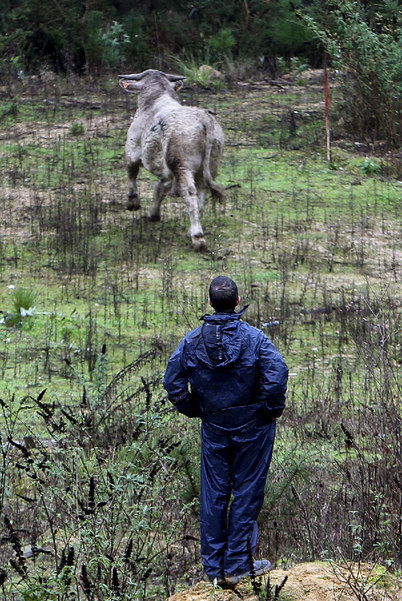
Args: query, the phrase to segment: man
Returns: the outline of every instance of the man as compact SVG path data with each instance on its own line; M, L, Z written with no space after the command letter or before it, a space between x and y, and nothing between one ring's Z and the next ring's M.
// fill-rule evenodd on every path
M204 569L210 580L225 583L236 584L251 573L258 575L268 572L272 564L267 560L250 562L250 552L255 553L258 533L256 520L263 502L265 484L272 453L276 426L275 420L283 413L288 372L285 362L275 347L263 332L240 320L247 307L238 313L234 311L240 300L235 282L226 276L218 276L211 282L209 290L210 303L216 313L203 316L203 325L190 332L182 341L169 359L164 380L169 399L181 413L189 417L202 417L201 497L200 501L201 551Z

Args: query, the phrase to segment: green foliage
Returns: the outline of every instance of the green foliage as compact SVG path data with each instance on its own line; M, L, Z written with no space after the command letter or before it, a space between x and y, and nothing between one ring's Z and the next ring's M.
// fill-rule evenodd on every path
M29 289L22 287L18 286L13 292L12 296L13 298L13 304L15 312L23 314L24 310L26 312L33 308L35 300L35 295L33 291Z
M291 57L298 53L303 54L307 44L312 41L312 36L306 25L298 20L295 15L295 9L301 8L305 3L300 0L296 0L292 2L289 0L277 0L270 4L265 33L266 41L276 55Z
M56 69L71 69L75 68L81 42L81 29L80 25L81 11L81 3L77 0L60 0L57 5L45 3L38 0L28 0L22 3L4 3L0 11L0 32L2 36L0 44L0 57L3 53L3 62L9 60L10 62L18 60L18 69L40 69L47 66Z
M171 59L179 73L187 78L187 84L203 87L210 87L213 85L212 68L203 68L204 62L199 60L193 55L186 55L182 58L172 56Z
M113 21L111 25L106 30L101 37L104 47L103 59L107 66L116 66L121 61L123 53L123 45L130 43L130 38L124 31L123 25L116 21Z
M20 74L24 66L23 51L29 32L17 27L16 31L0 33L0 73L6 73L10 76L14 77L19 74Z
M230 28L223 28L216 33L208 39L208 45L210 48L212 57L216 60L221 58L223 54L230 54L232 51L236 43L236 41L232 31Z
M323 41L322 2L317 0L256 0L252 3L241 4L236 0L220 3L211 0L195 2L158 2L155 6L146 2L139 2L135 9L124 4L120 7L110 0L97 0L83 9L79 0L44 3L39 0L27 0L21 3L5 2L0 10L0 69L11 76L24 71L39 70L45 67L61 71L87 71L97 74L103 69L122 67L143 68L145 63L152 67L168 68L170 62L165 58L173 54L180 55L189 48L195 56L204 57L200 64L207 62L205 56L207 50L215 62L227 58L240 61L252 60L255 69L259 64L276 71L275 59L280 55L288 61L297 54L307 63L319 64L320 58L319 40ZM342 64L346 60L357 68L359 61L372 63L373 53L393 71L392 81L397 82L400 75L400 55L396 49L401 36L398 22L398 4L396 0L383 0L369 3L360 1L343 0L338 4L328 2L334 47L342 48ZM211 23L216 24L216 32L211 34ZM391 48L389 37L397 44ZM362 23L369 29L365 32ZM375 38L369 40L372 32ZM367 64L365 71L371 71Z
M130 42L130 43L124 46L124 55L128 64L132 67L137 65L140 66L151 60L149 47L146 40L147 39L146 28L146 16L137 9L132 9L126 14L122 15L121 22L128 37Z
M13 290L12 298L12 302L14 310L11 312L6 312L4 318L0 323L4 323L8 327L21 327L24 322L25 326L29 323L29 319L35 314L36 308L34 305L35 299L35 295L32 290L19 286Z
M105 24L104 16L102 12L97 10L93 10L87 12L86 21L86 35L85 48L88 71L98 73L103 68L114 67L121 63L124 54L125 46L130 43L130 38L125 32L123 25L116 20L109 24Z
M399 121L400 99L402 95L402 31L400 17L394 3L387 0L375 3L375 7L367 8L366 2L343 0L337 3L328 2L328 26L326 32L320 23L305 12L299 11L300 17L327 49L333 63L343 74L343 88L344 100L343 113L348 124L355 131L375 139L382 138L391 146L397 144L399 139Z
M85 132L85 127L83 123L81 122L76 122L71 125L69 130L71 135L76 136L82 136Z
M39 69L46 62L51 69L98 72L102 69L117 67L124 61L131 67L149 62L151 66L160 66L167 64L166 57L173 53L180 54L188 48L196 55L203 56L208 48L213 60L221 60L225 54L241 61L252 58L255 62L261 56L269 57L278 52L288 56L303 50L306 43L311 42L311 36L306 28L294 18L290 0L255 1L250 10L236 1L217 3L212 1L175 3L158 2L155 7L141 1L135 9L127 10L126 6L119 8L109 0L100 0L86 7L83 15L81 3L76 0L70 3L66 0L53 4L41 3L37 0L28 0L17 6L12 5L0 11L0 35L4 33L4 39L0 37L0 54L3 46L4 65L11 69L15 68L10 61L18 62L18 68ZM211 34L211 23L217 24L216 33ZM298 7L303 0L295 0Z
M300 57L291 57L289 60L284 57L280 56L277 60L277 64L279 69L281 73L287 73L289 72L296 76L305 70L309 68L309 64L305 60L304 58ZM301 80L298 80L298 83L300 86L299 81Z
M364 173L368 175L373 175L378 173L381 169L380 165L371 159L366 157L362 162L360 166L360 170Z
M188 511L177 499L177 477L178 463L171 454L181 444L172 432L175 428L170 419L170 412L152 397L151 386L143 380L142 385L119 403L110 395L103 406L90 407L85 392L81 401L74 408L45 398L45 392L25 400L28 404L15 412L12 403L2 400L3 424L9 441L3 453L3 460L7 459L7 468L0 481L0 496L5 502L5 527L10 544L6 554L2 549L2 559L8 564L2 590L7 599L21 598L28 601L69 599L75 590L78 599L85 599L134 601L144 599L148 588L152 595L153 585L147 581L161 581L167 554L174 540L182 535L181 517ZM32 409L32 403L46 433L44 438L27 434L21 444L15 440L16 432L25 422L25 412ZM34 523L25 520L16 503L17 495L23 497L30 514L35 515ZM22 549L28 542L32 559L25 559ZM141 358L131 367L138 372ZM112 386L116 395L116 377ZM123 376L127 379L129 373L126 368ZM108 394L108 387L101 392ZM170 519L173 511L176 519Z

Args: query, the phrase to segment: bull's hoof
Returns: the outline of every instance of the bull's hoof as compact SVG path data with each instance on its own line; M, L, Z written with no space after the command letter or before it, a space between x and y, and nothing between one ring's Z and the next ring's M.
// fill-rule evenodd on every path
M205 240L204 237L192 237L192 243L194 251L199 252L207 252L208 248Z
M152 222L159 222L161 219L160 215L155 215L149 214L148 216L148 220Z
M127 201L126 208L127 210L132 211L136 211L140 209L140 205L135 204L128 202Z
M141 208L140 201L138 194L136 194L128 193L127 198L127 200L126 209L132 211L136 211L140 209Z

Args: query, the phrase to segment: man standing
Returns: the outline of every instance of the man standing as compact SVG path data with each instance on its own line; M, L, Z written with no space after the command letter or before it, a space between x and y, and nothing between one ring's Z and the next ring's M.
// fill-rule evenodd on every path
M169 399L181 413L189 417L202 417L201 497L200 501L201 553L205 572L212 582L236 584L251 573L259 575L269 571L271 567L269 560L250 561L250 552L255 553L258 538L257 518L263 502L265 483L271 458L275 434L276 420L284 410L288 369L281 355L263 332L240 320L247 307L238 313L234 311L240 300L235 282L226 276L218 276L210 283L209 298L215 314L203 316L203 325L190 332L182 341L169 359L164 380Z

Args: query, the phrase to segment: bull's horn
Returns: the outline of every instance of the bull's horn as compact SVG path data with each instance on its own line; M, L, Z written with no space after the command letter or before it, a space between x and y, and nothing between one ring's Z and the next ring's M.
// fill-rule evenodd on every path
M134 74L123 75L119 75L120 78L135 80L137 81L148 75L156 73L161 73L158 71L153 69L149 69L140 73Z
M140 80L144 76L142 72L141 74L132 74L122 75L118 75L119 78L122 79L136 80L136 81Z
M153 69L149 69L140 73L134 74L123 75L119 75L120 78L135 80L137 81L142 79L143 78L148 75L155 74L161 74L166 75L161 72L157 70Z
M187 79L187 77L183 76L174 75L168 74L164 74L169 80L170 81L178 81Z
M125 79L138 81L148 75L154 74L158 74L163 75L173 82L176 81L187 79L185 76L174 75L170 74L166 74L160 71L152 69L147 70L137 74L126 74L117 76L121 79Z

